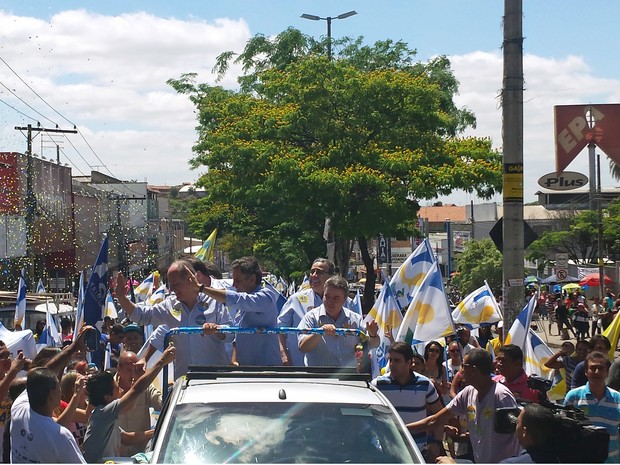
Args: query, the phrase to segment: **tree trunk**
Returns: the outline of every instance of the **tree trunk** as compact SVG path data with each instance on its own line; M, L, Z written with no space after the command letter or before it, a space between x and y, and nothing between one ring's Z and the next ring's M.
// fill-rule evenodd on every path
M348 274L349 269L349 265L351 254L351 245L352 241L336 237L335 240L334 261L338 271L337 273L346 278Z
M364 291L363 305L363 312L364 314L368 313L374 304L375 300L375 290L376 276L373 259L370 255L367 242L365 237L358 237L358 244L360 249L363 262L366 269L366 279Z

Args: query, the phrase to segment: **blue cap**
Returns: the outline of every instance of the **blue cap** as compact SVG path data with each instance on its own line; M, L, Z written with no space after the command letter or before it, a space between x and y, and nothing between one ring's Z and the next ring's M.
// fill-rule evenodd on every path
M133 323L124 327L124 333L127 333L131 331L135 331L141 333L139 334L143 334L143 332L142 328L138 325L134 323Z

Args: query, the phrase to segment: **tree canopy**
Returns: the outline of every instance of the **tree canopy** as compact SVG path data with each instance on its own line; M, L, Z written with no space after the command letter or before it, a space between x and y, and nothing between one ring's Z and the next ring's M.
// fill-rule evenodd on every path
M352 241L359 239L361 244L380 233L403 238L415 234L418 200L429 199L460 189L488 198L501 189L501 154L494 150L488 138L459 137L464 129L476 123L471 111L456 106L453 99L459 87L446 57L438 57L426 63L413 62L414 52L401 42L384 41L365 47L361 40L341 40L336 58L328 62L321 44L291 28L271 40L259 34L250 40L239 57L228 51L219 56L216 72L224 74L233 60L243 65L244 74L240 78L238 91L195 82L195 75L187 74L168 82L179 92L187 94L199 111L198 139L191 164L195 167L209 167L198 182L209 194L195 204L190 213L192 224L206 232L215 227L252 239L254 253L284 274L307 267L316 256L325 254L323 235L325 219L329 218L336 249L336 261L343 275L348 268ZM372 257L367 257L367 269L372 270ZM374 275L367 280L374 286Z
M459 289L463 296L472 292L483 285L486 280L493 291L495 295L502 290L502 275L503 259L502 255L496 248L491 239L485 239L474 241L467 241L463 252L455 256L457 264L455 273L450 282Z

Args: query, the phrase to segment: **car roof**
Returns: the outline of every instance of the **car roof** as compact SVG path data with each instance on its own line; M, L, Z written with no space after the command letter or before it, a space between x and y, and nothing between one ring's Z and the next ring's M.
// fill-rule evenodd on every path
M369 389L368 383L333 380L314 380L310 379L298 380L291 378L264 380L260 380L249 378L240 378L233 380L198 380L190 383L180 394L177 404L191 403L226 402L299 402L322 403L357 404L384 404L373 388Z
M181 383L177 404L215 402L295 402L386 405L384 399L370 383L370 377L366 374L359 374L353 369L346 369L331 367L203 367L191 366L189 372Z

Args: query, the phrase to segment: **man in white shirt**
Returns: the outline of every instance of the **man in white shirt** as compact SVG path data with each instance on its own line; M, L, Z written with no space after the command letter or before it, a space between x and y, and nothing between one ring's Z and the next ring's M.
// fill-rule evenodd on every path
M73 435L68 429L56 423L52 417L53 410L60 404L61 396L61 389L57 376L52 370L45 368L35 368L28 373L26 391L16 399L11 409L11 463L86 463Z

